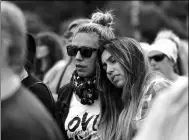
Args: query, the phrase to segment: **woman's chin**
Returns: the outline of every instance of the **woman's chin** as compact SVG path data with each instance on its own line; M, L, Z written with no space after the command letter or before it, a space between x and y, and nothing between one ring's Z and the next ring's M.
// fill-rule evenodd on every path
M115 87L119 88L123 88L124 82L120 81L116 82L113 83Z

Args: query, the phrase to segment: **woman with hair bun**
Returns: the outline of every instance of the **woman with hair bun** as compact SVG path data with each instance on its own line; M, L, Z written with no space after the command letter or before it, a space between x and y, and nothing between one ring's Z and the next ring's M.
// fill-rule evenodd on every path
M97 132L97 128L100 118L100 107L99 92L96 87L96 71L97 51L100 46L100 40L107 40L115 38L114 34L111 28L113 21L113 17L110 12L104 13L100 11L92 14L91 23L82 24L78 29L74 35L71 42L67 47L67 52L69 56L73 57L75 64L76 68L73 73L70 82L59 89L58 93L57 108L56 114L57 116L57 121L61 128L63 133L67 140L71 139L78 140L76 139L89 140L95 140L99 138Z
M82 24L89 23L90 21L90 19L84 18L76 18L70 23L67 30L64 35L65 43L63 46L63 51L65 54L65 58L61 60L60 60L46 73L44 77L43 82L48 85L55 98L55 102L57 99L57 93L59 89L59 88L68 83L69 83L70 80L75 67L74 61L71 57L67 55L66 45L72 41L72 36L73 38L74 34L78 27L79 26Z

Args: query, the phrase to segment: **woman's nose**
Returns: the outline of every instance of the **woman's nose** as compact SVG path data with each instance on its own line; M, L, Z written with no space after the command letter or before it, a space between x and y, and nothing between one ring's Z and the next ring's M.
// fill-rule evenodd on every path
M153 67L155 67L157 63L154 59L151 59L150 61L150 65Z
M157 62L153 59L151 59L150 62L151 65L155 65L156 63Z
M82 59L82 57L80 51L78 51L75 57L76 60L81 61Z
M107 65L106 73L110 75L111 75L113 71L113 67L111 65Z

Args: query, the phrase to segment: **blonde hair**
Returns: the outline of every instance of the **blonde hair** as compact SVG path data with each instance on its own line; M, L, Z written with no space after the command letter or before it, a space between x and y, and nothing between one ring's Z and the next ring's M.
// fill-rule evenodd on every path
M114 14L113 16L112 11L107 11L104 13L103 13L100 11L97 12L92 14L91 18L93 23L96 23L107 27L112 30L113 30L112 26L114 23Z
M145 84L146 78L150 71L147 59L144 55L143 51L138 41L131 38L121 37L123 38L117 38L109 41L105 44L99 49L99 54L97 55L101 56L104 50L107 50L116 60L118 62L122 65L124 69L124 73L126 74L127 78L123 88L117 88L108 80L107 76L106 71L103 70L101 61L99 57L100 69L97 76L98 78L98 83L97 87L103 92L99 95L101 102L101 118L98 131L100 136L102 140L131 140L134 135L136 131L135 124L133 121L133 119L137 112L137 108L142 97L143 93L143 89Z
M113 30L111 26L113 23L113 16L110 11L105 12L103 13L102 11L98 11L98 12L92 14L91 18L91 22L89 23L83 24L79 26L77 31L75 35L76 35L81 32L89 33L93 34L98 35L100 41L101 40L106 40L115 38L115 36L113 32Z
M73 28L78 26L82 24L91 22L91 20L86 18L79 18L74 20L69 24L68 31L69 31Z

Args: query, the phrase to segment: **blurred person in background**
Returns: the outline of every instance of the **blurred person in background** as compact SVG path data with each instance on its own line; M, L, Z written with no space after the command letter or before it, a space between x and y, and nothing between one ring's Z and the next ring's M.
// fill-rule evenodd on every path
M188 31L188 15L187 15L185 24L186 26L186 31Z
M161 94L163 90L171 84L162 74L155 72L151 71L147 58L144 53L139 43L135 39L125 37L121 37L107 41L101 45L98 56L100 65L100 70L97 69L98 85L98 89L102 92L98 95L100 96L101 110L101 117L98 130L101 140L131 140L135 134L145 122L145 118L150 108L153 101L157 94Z
M176 10L179 15L184 9L185 13L185 14L181 14L184 18L186 14L187 15L188 7L187 9L188 2L184 2L186 4L179 5L181 4L178 3L183 3L183 2L184 1L162 1L158 3L165 3L167 3L175 5L172 9L172 10L169 15L164 9L163 11L161 4L159 6L155 4L155 1L110 1L105 5L105 9L116 9L115 12L119 24L115 24L116 28L120 35L121 36L135 37L134 33L138 31L137 36L140 35L139 40L136 38L139 42L140 41L148 42L149 44L153 43L158 31L163 28L167 28L173 30L179 37L184 38L188 38L188 34L184 24L183 23L179 21L177 17L175 19L175 12ZM145 23L150 22L150 26Z
M148 61L148 53L150 50L151 45L149 43L145 42L139 42L141 47L143 50L145 56ZM150 63L151 62L147 61L148 65L150 65ZM152 70L152 67L150 67L148 68Z
M62 60L67 62L69 60L69 56L67 55L67 51L65 46L67 45L68 41L68 39L64 36L60 36L60 39L62 43L62 47L60 48L62 48L63 56L64 56ZM61 60L59 60L51 69L59 62L61 62ZM49 69L48 73L50 71ZM44 75L44 77L45 77L45 76ZM44 81L44 78L43 79Z
M35 77L32 73L35 69L35 65L36 45L35 40L32 35L31 35L27 33L26 35L27 37L27 49L25 53L26 55L26 61L25 65L23 69L19 75L21 82L23 85L24 86L34 93L35 96L39 98L39 99L44 105L46 107L53 117L55 117L54 110L55 112L55 103L52 94L46 85Z
M113 15L109 12L104 13L102 12L97 12L92 14L91 21L90 23L83 24L79 26L70 43L67 48L68 55L74 59L75 63L76 70L72 74L70 82L59 89L58 94L58 99L56 104L57 106L57 120L62 130L62 131L66 138L66 140L73 139L80 139L95 140L99 138L97 132L100 115L100 102L98 96L99 93L96 86L96 79L97 81L96 72L97 50L100 46L100 40L106 40L110 39L115 38L114 34L111 28L113 21Z
M72 76L73 71L75 70L75 65L74 60L70 55L69 57L67 53L66 46L70 43L71 43L73 36L75 33L78 27L79 26L83 24L91 22L90 21L90 19L81 18L73 20L71 23L70 23L67 31L65 32L64 37L66 42L64 46L63 47L66 59L61 60L56 63L47 73L44 77L43 81L48 85L51 91L54 95L56 101L57 95L59 88L68 83L69 83Z
M178 50L175 43L169 39L163 38L161 38L154 42L150 47L150 51L148 52L148 56L150 64L153 70L161 72L163 75L171 81L173 82L177 80L180 76L178 73L177 68L177 67Z
M26 62L24 67L28 73L29 72L32 76L33 75L35 74L36 66L36 42L34 36L29 33L26 33L27 41L26 40L27 48L26 47L27 51L25 53L26 56L24 56L28 59L25 60Z
M156 99L155 99L151 109L146 119L145 123L141 128L137 135L133 140L188 140L188 80L184 78L179 78L169 89L165 90L162 94L158 95Z
M148 52L150 49L150 44L146 42L139 42L141 47L143 50L146 57L147 57L148 53Z
M36 53L36 71L35 75L41 80L43 80L44 76L48 71L48 70L54 66L56 62L63 59L62 44L62 43L59 36L56 33L52 32L41 32L36 35L36 42L37 46Z
M22 11L17 6L10 2L2 1L1 4L1 53L0 57L1 63L0 62L1 70L1 138L4 140L32 140L63 140L61 133L57 125L51 116L37 98L30 92L21 85L18 75L23 69L26 49L26 27L25 18Z
M176 63L177 71L177 72L179 75L188 76L188 40L182 39L177 36L172 30L167 29L163 29L161 30L157 33L157 37L156 35L155 41L162 38L166 38L169 39L175 43L177 47L178 52L177 65Z

